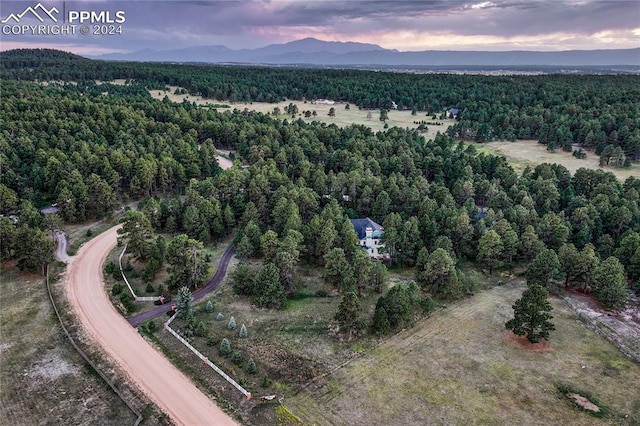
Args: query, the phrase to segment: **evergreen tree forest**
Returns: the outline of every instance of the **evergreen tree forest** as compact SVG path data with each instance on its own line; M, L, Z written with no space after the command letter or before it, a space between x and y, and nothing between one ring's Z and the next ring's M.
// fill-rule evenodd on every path
M594 151L598 155L604 154L602 164L623 167L640 160L640 75L546 75L490 76L443 74L419 74L338 69L307 69L299 68L231 66L112 62L96 61L53 50L14 50L0 53L0 78L39 81L66 81L94 85L96 80L103 81L125 79L137 83L126 90L142 94L147 89L163 89L167 84L186 88L188 94L236 102L277 102L287 99L296 100L326 98L347 102L363 109L389 110L395 101L398 109L420 111L430 116L454 108L459 111L456 115L458 123L449 130L452 136L480 142L495 140L537 139L550 150L561 149L571 152L574 146Z
M418 290L437 298L454 299L472 290L459 268L460 262L473 262L489 271L528 263L542 255L557 258L559 280L580 288L597 288L600 295L609 293L589 273L601 262L614 265L624 285L637 288L640 281L640 179L632 177L621 183L613 174L598 170L580 169L573 175L560 164L544 164L516 173L503 157L485 155L453 137L488 125L490 138L541 138L545 131L595 149L605 143L620 147L631 162L640 157L640 79L630 76L559 76L495 77L382 73L342 70L291 70L97 62L51 51L16 51L1 53L2 105L0 112L0 229L3 259L24 257L23 227L48 230L36 209L57 202L63 221L74 222L106 216L124 201L142 200L140 209L152 231L179 234L185 245L212 244L235 229L240 258L262 258L262 271L236 270L234 286L265 307L281 307L285 297L296 289L296 266L302 262L324 268L326 281L344 294L380 292L385 271L361 254L349 218L370 217L385 227L383 240L395 266L415 267ZM177 84L192 92L221 99L264 101L321 97L342 99L364 108L385 107L393 101L408 108L436 111L455 106L463 113L452 132L427 140L416 130L393 128L376 133L364 126L340 127L295 119L279 120L265 114L238 110L221 112L191 104L152 100L146 88ZM235 149L238 162L223 172L216 162L216 148ZM96 85L94 79L107 80L126 77L137 82L128 86ZM68 80L75 84L45 85L29 80ZM268 294L257 294L255 282L268 282ZM570 256L589 259L579 271ZM152 257L150 245L142 245L140 258ZM379 315L380 322L392 327L396 323ZM346 318L342 321L351 329L356 322ZM8 216L18 216L17 226Z

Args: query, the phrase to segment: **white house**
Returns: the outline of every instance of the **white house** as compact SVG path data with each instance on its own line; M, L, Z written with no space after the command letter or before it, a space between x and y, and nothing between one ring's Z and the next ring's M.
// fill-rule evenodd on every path
M383 227L367 217L368 218L356 219L351 219L351 220L360 243L360 247L366 250L371 258L380 259L385 259L390 256L386 253L381 253L379 250L385 246L379 242L384 231Z
M316 101L315 99L315 104L333 105L335 104L335 101L327 99L317 99Z

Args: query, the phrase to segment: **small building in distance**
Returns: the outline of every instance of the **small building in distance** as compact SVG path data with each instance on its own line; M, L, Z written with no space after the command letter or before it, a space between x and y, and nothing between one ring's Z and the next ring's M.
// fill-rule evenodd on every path
M446 117L452 119L456 119L458 118L459 110L458 108L452 108L448 110L447 111Z
M379 250L385 246L379 242L384 231L383 227L367 217L368 218L352 219L351 220L360 243L360 247L366 250L370 257L376 259L388 259L390 256L386 253L381 253Z
M326 99L317 99L316 101L315 99L315 104L334 105L336 102L332 100Z

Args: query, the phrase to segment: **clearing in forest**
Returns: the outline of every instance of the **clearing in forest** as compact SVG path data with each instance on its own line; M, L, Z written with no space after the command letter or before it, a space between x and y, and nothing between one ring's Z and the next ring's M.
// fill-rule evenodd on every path
M509 162L516 171L521 171L527 166L534 167L543 163L555 163L563 165L573 174L580 168L599 169L613 173L618 179L623 180L631 176L640 177L640 164L635 163L629 168L599 167L599 156L592 151L586 151L587 159L580 159L573 157L571 153L565 152L558 148L555 152L547 151L546 146L538 143L536 140L520 140L515 142L504 141L500 141L477 144L472 144L482 151L505 156Z

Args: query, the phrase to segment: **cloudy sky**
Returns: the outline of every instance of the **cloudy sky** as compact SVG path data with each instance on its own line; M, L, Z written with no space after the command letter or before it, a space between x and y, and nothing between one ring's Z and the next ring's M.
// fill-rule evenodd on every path
M328 1L306 0L178 1L41 1L47 8L56 7L62 15L68 16L69 11L124 11L127 19L122 25L122 35L54 35L10 34L22 30L2 28L0 48L4 50L19 47L51 47L86 54L133 51L147 48L170 49L204 45L224 45L230 48L253 48L310 37L331 41L353 41L371 43L404 51L431 50L535 50L604 49L640 47L640 0L442 0L406 1L332 0ZM3 1L0 5L0 18L6 20L10 13L19 14L28 6L35 6L37 1ZM18 24L40 24L32 16L26 14ZM18 25L10 19L4 26Z

